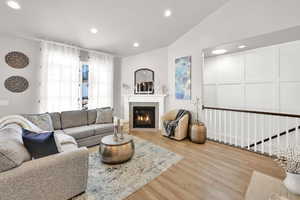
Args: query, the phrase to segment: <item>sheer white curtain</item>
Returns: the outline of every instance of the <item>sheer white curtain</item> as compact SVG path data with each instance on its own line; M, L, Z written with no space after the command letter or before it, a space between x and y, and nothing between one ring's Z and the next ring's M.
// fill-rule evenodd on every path
M104 107L110 106L111 108L113 105L113 58L112 56L96 54L97 53L90 53L89 66L89 98L88 105L89 109Z
M42 112L52 112L68 110L75 110L81 108L80 103L80 88L79 86L80 82L79 75L80 63L79 54L79 50L75 48L69 47L47 42L42 42L41 49L42 49L41 70L41 94L40 103Z

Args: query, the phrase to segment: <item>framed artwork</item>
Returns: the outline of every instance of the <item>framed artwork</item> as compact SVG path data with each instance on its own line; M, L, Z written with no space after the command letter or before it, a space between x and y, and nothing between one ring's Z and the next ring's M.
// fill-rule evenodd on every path
M191 100L191 56L185 56L187 57L183 57L175 59L175 98L181 100Z

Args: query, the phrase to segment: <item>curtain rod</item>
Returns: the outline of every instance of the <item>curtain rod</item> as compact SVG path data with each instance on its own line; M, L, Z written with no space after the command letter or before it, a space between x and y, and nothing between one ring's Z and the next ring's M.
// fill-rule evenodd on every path
M103 55L111 56L116 57L116 55L102 52L89 49L80 47L75 45L70 45L65 43L57 42L49 40L42 39L38 38L23 36L17 36L19 37L30 40L41 42L46 42L54 44L61 45L67 47L75 48L79 50L85 51L93 53L95 53Z

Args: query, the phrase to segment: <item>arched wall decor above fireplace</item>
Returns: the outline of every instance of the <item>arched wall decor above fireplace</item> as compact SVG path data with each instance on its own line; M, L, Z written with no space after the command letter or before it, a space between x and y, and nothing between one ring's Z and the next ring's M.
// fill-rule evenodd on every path
M148 68L140 68L134 72L134 94L154 94L154 71Z

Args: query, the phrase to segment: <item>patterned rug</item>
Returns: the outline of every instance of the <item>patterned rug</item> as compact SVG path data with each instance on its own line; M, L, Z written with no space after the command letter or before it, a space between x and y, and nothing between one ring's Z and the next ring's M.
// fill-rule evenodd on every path
M181 160L183 157L173 152L136 137L134 137L135 147L135 154L129 162L118 165L109 165L101 163L98 151L90 154L89 167L89 175L86 193L75 198L72 200L122 200L145 185L165 171L174 164Z

